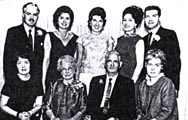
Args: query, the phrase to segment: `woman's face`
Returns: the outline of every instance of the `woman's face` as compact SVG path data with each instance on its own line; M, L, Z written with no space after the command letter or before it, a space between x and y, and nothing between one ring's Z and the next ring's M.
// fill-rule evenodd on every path
M63 63L63 66L61 72L61 74L64 79L65 80L69 80L73 79L75 73L75 69L73 65L69 62L63 61L62 65Z
M101 16L95 15L92 17L92 20L90 22L92 33L96 34L100 34L102 32L103 28L104 21L102 20Z
M135 29L137 24L136 24L134 19L131 14L125 14L122 21L123 26L123 30L126 32L134 31Z
M25 75L23 74L28 74L30 71L30 63L28 59L19 57L16 64L17 66L18 71L19 73Z
M71 19L69 14L67 13L61 13L61 14L58 18L58 24L60 29L68 29L70 25Z
M161 60L158 58L151 58L148 62L147 64L146 62L146 65L147 73L149 77L154 78L158 76L160 74L163 67L162 63L161 65Z

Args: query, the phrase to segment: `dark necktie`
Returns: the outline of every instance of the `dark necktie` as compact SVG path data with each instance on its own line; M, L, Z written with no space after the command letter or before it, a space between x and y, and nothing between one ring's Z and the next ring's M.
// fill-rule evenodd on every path
M151 44L152 41L151 40L152 36L152 32L151 31L148 35L148 41L150 46Z
M33 51L33 41L31 33L32 31L33 30L29 30L29 36L28 36L30 44L31 44L32 48Z
M104 104L103 113L106 114L107 114L110 106L109 105L110 94L111 90L112 84L111 82L112 78L109 78L109 82L106 93L106 96Z

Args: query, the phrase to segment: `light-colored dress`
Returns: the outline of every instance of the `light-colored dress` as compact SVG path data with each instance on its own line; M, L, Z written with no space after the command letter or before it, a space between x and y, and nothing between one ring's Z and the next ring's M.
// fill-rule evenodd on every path
M107 53L107 52L111 50L110 47L114 42L113 38L102 33L98 35L94 35L90 33L87 33L82 35L77 39L77 43L82 45L83 49L83 54L81 63L80 74L80 81L81 81L86 84L88 91L89 87L90 81L92 77L98 75L102 75L106 73L105 66L104 68L105 61L105 57Z

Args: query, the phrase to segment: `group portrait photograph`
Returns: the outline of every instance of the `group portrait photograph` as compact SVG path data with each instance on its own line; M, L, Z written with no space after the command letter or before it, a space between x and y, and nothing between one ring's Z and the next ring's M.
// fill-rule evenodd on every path
M0 120L188 120L188 83L187 79L188 75L187 69L188 63L187 50L188 52L186 31L188 18L186 16L186 11L188 11L185 0L0 0L0 95Z

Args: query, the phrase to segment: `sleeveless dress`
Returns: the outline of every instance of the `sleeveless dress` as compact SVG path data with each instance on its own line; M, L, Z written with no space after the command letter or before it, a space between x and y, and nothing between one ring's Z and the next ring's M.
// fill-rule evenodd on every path
M64 46L60 39L55 35L53 34L55 33L49 32L51 44L50 59L49 67L48 68L47 72L46 81L45 86L46 84L46 90L47 90L50 84L50 82L54 82L58 79L61 78L60 74L57 70L57 61L59 58L60 57L64 55L69 55L74 57L74 55L76 51L77 45L76 41L78 37L77 35L73 34L73 36L66 46Z
M137 64L136 59L136 46L137 42L142 38L138 35L126 37L123 35L118 38L117 45L115 48L115 50L119 52L121 56L121 61L122 59L123 64L120 70L120 74L129 78L132 78L133 74Z

